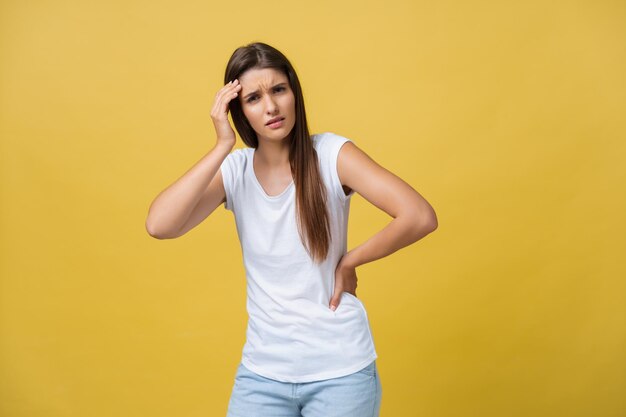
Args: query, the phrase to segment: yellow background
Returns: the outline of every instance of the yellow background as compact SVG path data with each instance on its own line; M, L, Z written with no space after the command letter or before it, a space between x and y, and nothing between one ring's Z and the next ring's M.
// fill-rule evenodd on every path
M0 250L0 413L1 417L224 416L245 337L245 278L233 216L222 207L199 226L180 239L161 241L148 236L143 224L153 198L206 154L216 139L209 113L227 61L236 47L254 41L267 42L285 53L299 72L312 133L331 131L350 138L379 163L408 182L434 206L439 219L438 231L384 259L358 267L359 295L367 308L379 356L378 363L383 389L381 416L480 417L626 416L626 339L625 202L626 4L621 1L582 2L390 1L312 2L36 1L0 2ZM391 220L357 194L352 200L348 249L367 240Z

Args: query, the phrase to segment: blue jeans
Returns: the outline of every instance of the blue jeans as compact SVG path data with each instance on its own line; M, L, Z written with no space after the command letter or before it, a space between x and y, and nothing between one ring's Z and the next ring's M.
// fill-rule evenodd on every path
M236 373L235 381L229 403L227 417L378 417L381 403L382 389L375 360L370 365L352 374L341 377L303 383L293 383L281 382L258 375L240 363Z

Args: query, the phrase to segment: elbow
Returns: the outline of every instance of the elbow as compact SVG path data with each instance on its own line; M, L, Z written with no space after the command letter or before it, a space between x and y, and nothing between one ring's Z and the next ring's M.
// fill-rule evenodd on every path
M422 221L424 225L423 228L428 234L434 232L438 226L438 222L436 214L432 206L427 203L423 211L422 216Z
M427 235L433 232L437 229L438 225L438 221L435 213L431 206L426 209L424 209L413 211L411 217L411 222L413 225L413 231L418 237L418 239Z
M152 224L147 221L146 220L145 227L145 228L148 234L152 237L157 239L161 239L162 238L158 231L156 230Z
M433 232L437 229L438 225L436 218L431 218L427 219L421 218L416 222L415 232L420 238L429 234Z
M428 233L432 233L433 232L437 229L438 225L438 221L435 213L431 209L432 213L432 214L428 216L424 226Z
M439 224L435 221L437 220L432 220L423 225L421 229L423 234L429 234L433 232L437 229L438 225Z
M165 235L162 231L155 227L155 225L147 219L145 224L145 228L148 234L152 237L160 240L169 238Z

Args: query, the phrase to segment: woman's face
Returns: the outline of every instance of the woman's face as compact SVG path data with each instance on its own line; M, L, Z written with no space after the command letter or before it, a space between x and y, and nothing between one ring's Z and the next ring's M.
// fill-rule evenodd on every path
M248 121L257 134L259 140L281 141L289 135L295 125L295 97L289 83L287 76L282 72L272 68L251 68L243 73L238 79L242 87L239 96L243 112ZM277 117L284 119L276 125L269 125L268 122Z

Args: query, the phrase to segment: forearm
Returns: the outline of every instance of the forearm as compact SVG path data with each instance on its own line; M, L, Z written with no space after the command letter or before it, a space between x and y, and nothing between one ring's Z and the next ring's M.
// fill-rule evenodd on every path
M146 222L147 229L154 235L167 235L180 229L188 219L193 209L198 203L203 193L214 177L223 161L230 152L230 148L223 146L216 145L199 161L174 183L160 193L151 204Z
M362 244L354 248L347 253L341 261L346 265L354 268L358 266L387 256L419 240L433 231L436 227L420 225L416 224L415 217L406 215L396 217L383 229Z

